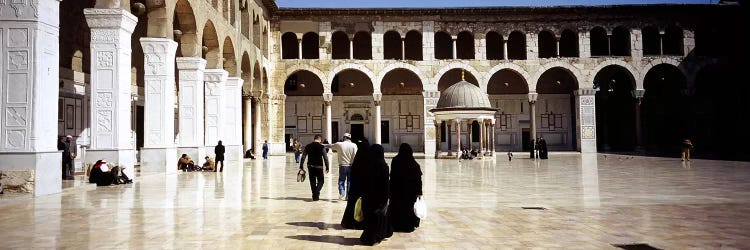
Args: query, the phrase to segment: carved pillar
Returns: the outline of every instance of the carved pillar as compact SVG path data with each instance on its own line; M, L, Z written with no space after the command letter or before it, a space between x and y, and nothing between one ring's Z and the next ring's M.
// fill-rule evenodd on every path
M224 108L222 112L223 128L223 135L222 140L226 150L226 160L236 160L238 161L242 159L242 87L244 80L238 77L228 77L226 81L225 87L223 95Z
M125 10L119 9L85 9L84 13L91 31L91 98L92 98L90 111L91 123L91 146L86 155L85 163L94 163L100 159L106 159L108 162L125 167L125 174L132 178L136 177L133 167L135 163L135 137L131 129L131 35L137 22L137 18Z
M243 129L244 133L243 142L244 147L243 156L245 151L250 150L253 146L253 136L252 138L253 130L252 132L253 124L252 99L252 97L248 96L244 98L243 102L245 109L244 107L243 125L244 123Z
M380 93L374 93L373 96L375 108L375 119L374 130L375 144L380 144L382 143L381 136L382 132L381 129L381 106L380 106L382 98L382 94Z
M531 139L534 140L537 138L536 127L536 113L535 104L539 95L536 93L530 93L529 92L528 97L530 108L530 121Z
M325 93L324 92L323 97L325 108L325 139L329 140L328 141L328 142L332 143L334 142L332 138L332 126L331 113L331 109L332 93Z
M596 125L595 102L595 90L591 89L580 89L575 91L576 112L578 112L576 116L576 136L578 141L577 146L577 150L583 153L597 153L596 140Z
M206 64L206 60L196 57L181 57L176 59L177 67L179 71L179 77L178 110L179 116L178 131L178 154L188 154L194 159L202 160L205 156L204 143L204 72Z
M145 37L140 39L143 50L144 56L145 103L144 116L144 147L141 152L141 171L146 172L157 172L176 173L177 154L174 142L174 117L175 89L174 84L175 78L173 68L175 64L175 55L178 44L170 39Z
M214 153L214 148L218 141L224 139L223 126L222 126L224 106L224 100L223 96L225 91L225 85L227 80L228 72L222 69L208 69L204 71L205 91L205 148L208 155L215 157Z
M643 98L645 93L645 89L637 89L633 91L633 95L635 99L635 121L636 143L636 150L638 151L643 150L643 136L641 116L641 106Z
M439 127L434 130L432 128L434 125L435 116L428 110L435 108L441 92L435 91L423 91L422 93L424 98L423 102L424 112L423 110L424 124L424 151L425 155L431 155L436 153L440 146L440 141L437 136L440 132ZM432 141L437 140L437 143Z
M456 148L458 157L462 156L461 155L462 148L461 145L461 124L462 120L458 119L455 120L456 128Z
M57 133L57 116L59 92L57 85L59 81L59 0L40 0L38 1L0 1L0 59L0 113L0 172L6 173L17 171L24 178L34 179L32 193L37 196L61 192L61 153L56 149Z

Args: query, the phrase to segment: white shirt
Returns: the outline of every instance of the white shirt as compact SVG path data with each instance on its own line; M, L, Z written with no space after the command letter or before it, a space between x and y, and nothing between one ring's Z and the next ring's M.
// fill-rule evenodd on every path
M337 152L339 165L344 166L351 166L357 151L357 147L355 143L353 143L349 140L344 140L346 141L334 143L330 147Z

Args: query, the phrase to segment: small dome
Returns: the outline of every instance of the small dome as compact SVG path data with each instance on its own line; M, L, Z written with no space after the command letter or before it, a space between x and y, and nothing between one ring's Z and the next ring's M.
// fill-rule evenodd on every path
M480 88L466 81L460 81L441 92L441 94L438 102L436 108L492 108L487 95L482 92Z

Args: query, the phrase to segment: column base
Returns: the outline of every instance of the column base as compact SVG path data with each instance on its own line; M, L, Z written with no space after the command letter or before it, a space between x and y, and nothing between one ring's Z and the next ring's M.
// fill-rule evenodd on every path
M206 152L204 147L199 147L195 146L197 147L178 147L176 151L178 153L174 156L177 158L181 157L182 154L186 154L191 157L196 164L201 165L205 160Z
M244 154L242 145L225 145L225 160L228 161L241 161L243 158Z
M32 193L36 196L40 196L62 192L62 160L61 152L54 151L52 152L20 152L16 153L0 152L0 172L8 176L3 179L4 187L6 192L16 189L18 191Z
M282 143L277 143L269 142L269 155L285 155L286 153L286 143L280 142Z
M131 179L136 179L135 171L134 167L136 162L135 151L134 149L113 149L109 150L95 149L88 149L85 154L84 164L94 164L98 160L103 159L112 164L119 166L123 168L123 172ZM144 158L142 154L140 158Z
M579 145L581 154L582 153L596 153L597 151L597 149L596 140L582 140Z
M177 152L176 148L170 147L172 148L143 148L141 151L141 172L162 173L173 174L177 172L177 163L178 159Z

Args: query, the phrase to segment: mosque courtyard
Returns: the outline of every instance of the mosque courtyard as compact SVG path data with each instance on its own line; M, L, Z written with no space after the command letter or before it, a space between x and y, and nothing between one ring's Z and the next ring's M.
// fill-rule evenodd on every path
M457 161L453 160L417 159L423 170L423 189L429 212L421 227L412 233L398 233L375 247L399 249L494 249L509 248L614 249L621 244L644 244L663 249L715 249L750 249L750 163L694 159L690 162L682 162L677 158L664 158L601 154L553 153L549 160L532 160L518 154L511 163L502 153L495 159ZM309 184L296 182L296 165L291 155L272 157L268 160L246 160L240 167L239 163L229 163L223 173L183 172L171 175L157 174L139 176L133 184L103 187L86 184L67 183L62 193L39 197L0 195L0 249L123 249L329 249L359 247L360 230L343 230L339 225L346 202L338 200L337 184L338 168L334 167L326 177L320 201L312 202Z

